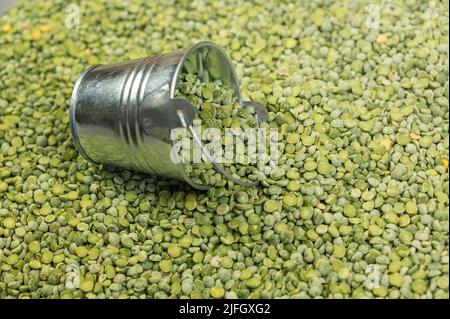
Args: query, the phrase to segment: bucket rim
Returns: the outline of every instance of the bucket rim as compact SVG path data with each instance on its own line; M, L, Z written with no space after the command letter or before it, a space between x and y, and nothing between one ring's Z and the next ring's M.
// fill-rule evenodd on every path
M243 104L238 81L237 75L234 67L230 58L224 49L220 46L213 42L208 40L204 40L197 43L185 50L178 63L172 78L170 88L170 98L174 98L175 96L176 83L178 78L180 74L185 61L190 54L195 50L199 48L208 46L212 47L220 52L225 59L228 65L231 75L233 83L235 86L235 92L241 105Z
M201 41L186 49L178 62L177 66L173 75L170 87L170 99L174 99L175 97L176 82L180 74L185 61L191 53L199 48L208 46L213 48L219 52L227 63L231 76L231 81L234 83L230 83L233 87L239 103L244 108L246 103L242 99L238 78L235 69L229 56L223 48L211 41L205 40L206 41ZM243 186L252 187L260 183L258 181L252 182L246 182L238 181L227 172L224 169L221 165L213 161L212 163L218 172L225 176L226 179L234 182ZM207 190L211 188L211 186L198 183L192 180L192 179L186 171L185 167L181 162L180 165L184 173L186 182L195 188L201 190ZM196 134L191 130L190 130L192 135ZM194 140L197 137L193 136ZM203 149L202 147L202 151L205 152Z

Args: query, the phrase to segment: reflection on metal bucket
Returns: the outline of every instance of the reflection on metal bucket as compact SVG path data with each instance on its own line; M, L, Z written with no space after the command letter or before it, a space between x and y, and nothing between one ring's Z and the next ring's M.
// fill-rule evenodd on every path
M235 71L226 53L218 46L210 42L200 42L187 50L110 65L98 65L88 68L79 78L73 90L70 109L71 130L76 145L80 153L91 162L123 167L151 174L183 181L198 189L205 190L209 187L195 182L186 174L182 164L173 162L170 157L171 144L170 130L181 127L191 128L196 112L195 107L187 100L174 97L177 79L183 67L190 73L197 73L204 81L218 80L232 88L242 105L251 104L255 109L259 117L263 119L267 116L267 110L256 102L246 102L242 101ZM241 185L253 185L256 183L246 183L233 177L217 164L213 163L216 169L230 179ZM194 135L194 139L201 146L201 140Z

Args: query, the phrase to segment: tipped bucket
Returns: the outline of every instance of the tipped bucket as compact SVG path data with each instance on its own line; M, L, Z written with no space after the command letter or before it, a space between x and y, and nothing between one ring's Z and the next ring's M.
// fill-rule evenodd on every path
M209 188L192 180L185 171L182 163L175 163L170 156L172 144L170 137L171 130L182 127L191 127L196 114L195 107L185 99L174 97L178 77L183 68L205 80L219 80L233 90L242 106L251 103L260 118L267 118L267 110L256 102L246 102L242 101L237 78L231 62L223 49L213 43L204 41L182 51L110 65L94 65L81 74L74 87L70 105L70 118L72 135L78 150L86 159L94 163L112 165L187 182L196 189L205 190ZM217 164L213 163L216 169L226 177L242 185L255 185L235 179ZM194 136L196 143L201 143L198 137Z

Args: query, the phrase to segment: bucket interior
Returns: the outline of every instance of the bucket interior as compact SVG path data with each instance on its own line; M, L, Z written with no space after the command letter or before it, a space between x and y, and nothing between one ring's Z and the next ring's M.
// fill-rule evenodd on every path
M196 45L187 51L181 61L175 74L177 84L172 87L177 88L179 78L183 74L190 74L195 75L197 79L204 83L213 82L219 82L232 91L236 100L243 108L244 104L241 98L238 81L232 64L229 58L223 49L212 43L207 42L203 42ZM232 173L219 164L213 161L209 161L218 173L221 173L223 178L227 179L246 186L252 186L256 183L246 183L238 178L232 177ZM200 180L192 177L190 173L191 169L190 164L182 163L184 169L191 185L206 185ZM193 137L192 143L194 148L202 148L201 143L201 139L197 136ZM192 122L185 123L189 126L193 124ZM191 129L191 136L195 134ZM203 154L208 153L202 149Z
M185 73L194 74L203 82L210 82L219 81L225 85L233 89L238 99L240 100L240 93L237 78L231 62L223 49L212 43L206 42L201 42L187 51L180 64L179 69L176 73L177 81L180 74Z

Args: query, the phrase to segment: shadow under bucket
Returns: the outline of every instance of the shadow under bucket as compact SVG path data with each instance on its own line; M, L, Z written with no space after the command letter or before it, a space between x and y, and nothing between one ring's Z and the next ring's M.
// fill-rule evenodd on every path
M185 99L174 97L178 77L184 67L190 72L201 72L204 81L219 80L233 90L242 106L251 105L261 120L267 118L267 110L258 103L242 101L237 78L231 62L223 49L213 43L205 41L196 44L187 50L110 65L94 65L81 74L74 87L70 105L70 118L72 135L78 150L86 159L94 163L116 166L183 181L200 190L206 190L210 187L200 184L192 180L185 171L183 164L172 161L170 154L172 145L170 137L171 130L182 127L191 127L196 114L195 107ZM252 186L257 183L247 183L234 178L220 166L213 162L215 168L227 178L241 185ZM200 139L194 135L194 141L201 143ZM198 70L198 64L203 70Z

